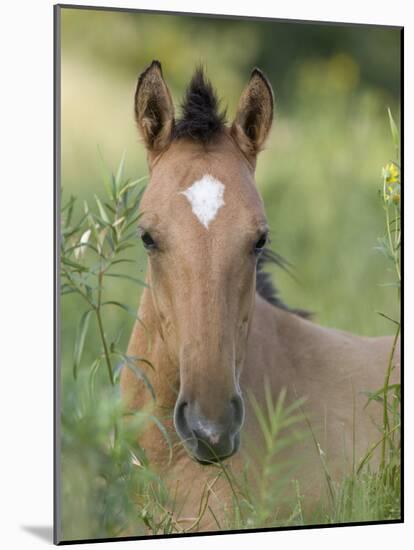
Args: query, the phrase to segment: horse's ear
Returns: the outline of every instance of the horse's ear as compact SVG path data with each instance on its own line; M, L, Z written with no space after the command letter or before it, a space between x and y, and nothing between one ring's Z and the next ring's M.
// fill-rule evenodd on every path
M151 153L159 153L170 143L174 125L174 108L170 92L163 78L160 61L153 61L149 67L140 75L135 94L135 116L139 131L145 143L147 150Z
M236 116L231 128L231 134L245 154L253 160L262 148L271 128L273 117L273 94L271 86L268 80L260 70L255 68L252 73L249 81L240 98L237 111Z

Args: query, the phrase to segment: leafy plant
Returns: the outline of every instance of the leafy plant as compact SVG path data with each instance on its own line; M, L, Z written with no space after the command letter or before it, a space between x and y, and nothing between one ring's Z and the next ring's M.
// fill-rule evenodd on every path
M296 427L305 420L301 410L304 399L298 399L288 405L286 401L286 388L282 389L276 401L272 398L270 385L265 382L265 404L262 408L253 394L249 396L265 442L265 450L261 456L255 456L252 480L257 489L251 495L251 514L248 523L256 527L286 525L290 525L302 518L301 501L298 484L294 480L294 472L295 464L283 458L283 452L305 438L305 431ZM287 500L285 493L288 485L292 484L292 479L295 484L296 497L296 504L289 517L285 517L280 511Z
M115 175L108 173L104 167L102 172L107 198L103 203L96 195L94 209L85 201L83 207L84 213L77 222L73 222L76 199L72 196L62 209L61 254L61 295L76 294L82 298L86 308L80 316L73 354L73 375L76 380L91 318L95 319L103 350L90 367L92 383L100 365L105 363L110 384L115 385L116 373L114 367L114 359L122 360L129 368L133 364L117 346L119 337L109 342L104 330L104 311L110 307L119 308L136 318L136 313L128 305L114 300L104 299L105 279L110 278L117 278L131 281L145 287L145 282L130 275L113 270L126 263L135 263L135 260L124 256L124 252L136 246L136 224L139 217L138 206L143 190L139 185L145 178L132 181L123 179L124 156ZM148 383L143 372L137 370L136 365L133 370Z
M399 133L389 108L388 113L391 131L395 149L396 160L388 163L382 171L382 188L380 194L385 216L385 236L380 240L378 249L390 260L394 274L394 280L387 285L397 288L397 296L400 301L401 274L400 267L401 232L401 219L400 204L401 186L399 160ZM400 457L399 437L400 427L400 417L399 413L401 390L400 383L390 385L390 379L395 368L394 359L400 332L400 320L395 320L381 312L381 314L391 321L396 326L394 339L390 353L383 387L369 397L369 402L373 400L381 402L383 409L383 419L381 444L381 470L385 469L388 462L399 465Z
M400 383L390 384L391 376L395 369L395 355L400 333L400 321L382 312L378 312L385 318L392 322L395 332L388 358L383 386L376 391L368 393L366 408L374 401L382 406L382 423L379 427L381 435L362 458L351 476L344 479L334 495L333 506L326 513L326 518L333 522L368 521L398 519L401 512L401 488L400 441L401 421L400 417L401 389ZM394 279L385 285L397 289L397 300L400 300L401 273L400 268L401 226L400 202L401 186L399 161L399 133L390 110L388 110L389 121L397 160L389 162L382 170L382 184L379 194L385 217L385 235L378 239L377 249L389 260ZM380 464L378 469L371 466L374 453L380 448Z
M145 374L137 365L138 360L153 366L144 358L127 356L119 346L120 334L109 336L105 319L109 308L117 308L136 318L136 313L127 305L114 299L106 294L106 282L111 278L127 280L144 287L143 281L120 270L124 264L136 264L136 260L125 254L136 246L136 224L139 217L138 208L143 189L140 185L145 178L132 181L123 178L124 160L123 156L115 175L108 172L102 163L102 174L107 197L102 200L96 195L93 206L84 201L82 215L76 212L76 199L72 196L62 208L61 223L61 292L64 299L79 297L86 308L79 313L79 321L73 349L72 380L65 378L61 416L62 436L61 440L62 496L62 525L65 539L78 538L78 533L88 533L88 538L113 537L130 534L167 533L173 530L170 514L166 518L164 512L171 503L162 481L152 469L138 441L140 434L151 421L167 437L165 430L159 419L140 411L133 414L125 410L119 394L118 382L121 368L130 368L155 394ZM84 348L91 330L92 320L102 348L86 370L83 359ZM102 366L106 367L107 381L96 388L97 376Z

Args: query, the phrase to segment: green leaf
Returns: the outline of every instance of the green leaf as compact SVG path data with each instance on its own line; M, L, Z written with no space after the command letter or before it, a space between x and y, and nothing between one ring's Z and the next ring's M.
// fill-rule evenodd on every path
M116 227L118 228L125 220L125 216L121 216L112 223L112 227L114 228Z
M374 392L363 392L368 398L368 400L364 407L365 409L369 404L372 400L376 401L381 402L383 401L384 392L386 387L382 387L382 388ZM393 384L387 386L387 392L394 391L399 392L400 390L400 384Z
M111 241L111 248L112 246L114 251L115 249L115 248L118 244L118 235L116 227L111 226L111 232L112 233L108 234L108 242Z
M69 253L79 248L83 247L88 248L92 250L99 255L100 255L99 251L98 250L95 246L90 243L77 243L76 245L69 247L66 251L66 253Z
M88 223L89 226L93 233L94 237L96 243L99 243L99 233L98 233L95 221L89 209L89 205L88 205L87 201L84 201L84 207L85 213Z
M78 271L84 272L89 270L86 267L71 260L66 257L62 257L61 260L62 263L67 266L73 268L73 270Z
M116 212L116 209L107 202L104 202L105 209L109 211L115 216Z
M136 312L131 308L125 304L121 303L117 301L107 301L100 304L103 306L109 305L113 305L122 309L132 316L133 318L138 319Z
M124 186L121 189L119 194L120 198L125 192L134 187L143 181L147 179L147 175L143 177L133 181L126 182Z
M109 198L114 199L112 184L112 180L113 180L111 172L108 169L103 159L103 155L102 154L99 145L98 147L98 152L100 161L100 165L102 177L105 189L109 197Z
M128 358L134 361L139 361L144 363L148 366L153 370L155 370L155 368L153 364L147 359L141 356L134 356L128 355L116 350L114 350L114 354L115 353L123 358L129 357Z
M106 212L101 202L96 194L95 195L95 199L98 206L99 212L102 219L106 224L110 224L110 221Z
M153 387L144 371L137 366L137 360L128 355L117 352L117 355L120 355L125 362L126 366L134 373L137 378L143 381L149 391L151 395L154 402L156 399L155 393ZM151 365L152 369L153 367L149 361L141 358L137 358L138 360Z
M129 259L119 259L117 260L111 261L110 264L111 266L114 265L121 263L131 263L135 264L139 263L135 260Z
M139 242L138 241L138 235L136 230L134 227L134 230L122 236L122 242L132 241L135 243Z
M76 380L77 374L78 369L81 359L84 346L85 339L89 324L90 316L93 310L86 310L83 314L80 321L77 332L75 343L74 352L73 375Z
M61 290L60 292L62 296L76 292L76 289L67 284L65 284L61 286Z
M120 163L119 164L115 179L115 186L117 191L119 191L120 186L123 176L125 160L125 151L123 151L123 152Z
M400 326L400 323L387 315L379 311L376 311L376 313L388 320L392 322L398 326ZM380 285L383 286L390 286L388 285ZM399 286L398 284L397 286Z
M89 289L93 291L98 290L104 288L98 284L94 284L86 280L86 278L76 273L73 273L71 277L72 277L72 280L74 283ZM88 277L89 273L85 276Z
M130 243L126 242L123 242L118 246L116 251L119 253L120 252L132 247L134 247L137 245L135 244Z
M271 449L272 445L272 436L270 431L268 425L267 421L264 415L256 398L253 393L249 393L249 399L260 427L263 436L265 440L267 449Z
M64 225L65 228L69 228L70 224L72 218L74 206L76 199L72 194L67 204L61 208L61 213L63 214L67 209L66 219Z
M92 364L90 369L89 380L89 390L91 398L93 399L95 391L95 383L96 375L98 371L101 361L102 357L98 357Z
M134 282L142 286L149 288L147 284L142 280L129 275L116 273L106 273L107 278L108 277L113 277L120 278Z

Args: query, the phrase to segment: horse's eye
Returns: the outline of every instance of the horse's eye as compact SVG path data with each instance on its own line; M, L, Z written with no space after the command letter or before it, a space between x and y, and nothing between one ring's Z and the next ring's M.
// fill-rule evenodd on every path
M141 236L141 239L145 248L148 250L150 250L156 247L154 240L148 232L144 232Z
M264 249L267 242L267 233L263 233L257 241L256 240L255 247L255 253L259 253Z

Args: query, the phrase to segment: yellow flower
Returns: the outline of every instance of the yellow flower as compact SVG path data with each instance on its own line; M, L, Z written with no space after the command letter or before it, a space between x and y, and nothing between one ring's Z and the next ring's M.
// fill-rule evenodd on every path
M399 181L399 168L393 163L388 163L384 169L383 172L384 177L386 178L386 182L389 184L398 183Z

